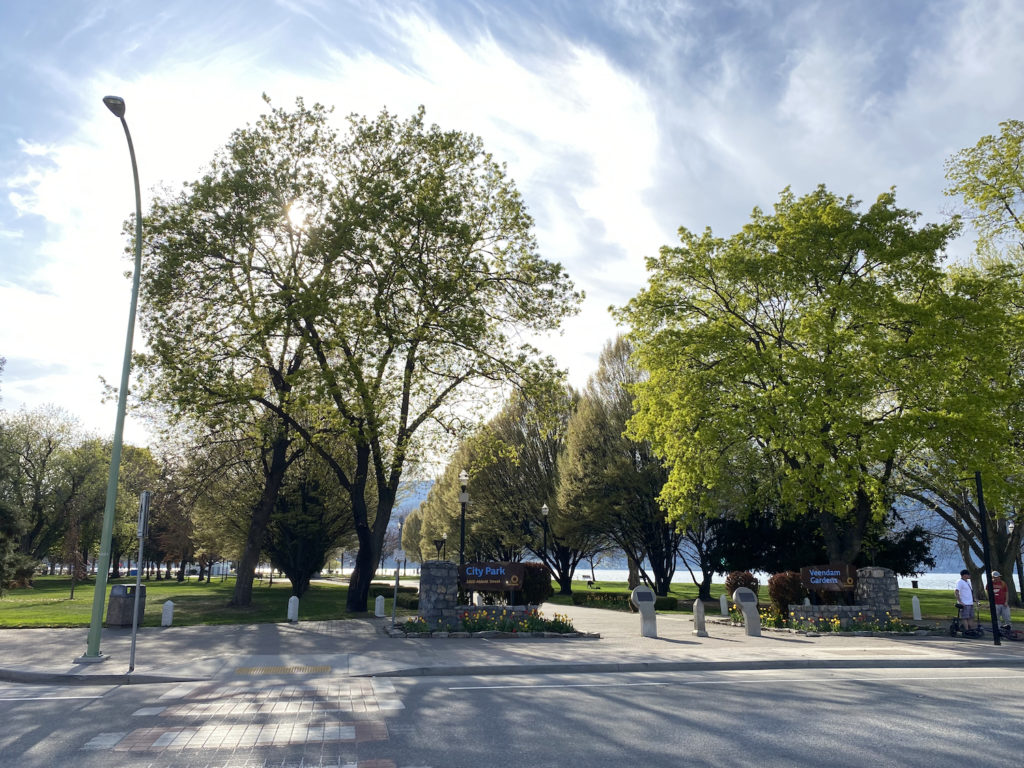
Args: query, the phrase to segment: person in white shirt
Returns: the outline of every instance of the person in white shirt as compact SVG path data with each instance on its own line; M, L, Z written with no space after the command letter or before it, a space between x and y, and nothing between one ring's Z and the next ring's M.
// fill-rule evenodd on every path
M970 630L976 626L975 613L975 601L973 592L973 588L970 581L970 571L964 568L960 573L961 578L955 585L955 594L957 603L963 606L960 612L960 616L963 621L963 629Z

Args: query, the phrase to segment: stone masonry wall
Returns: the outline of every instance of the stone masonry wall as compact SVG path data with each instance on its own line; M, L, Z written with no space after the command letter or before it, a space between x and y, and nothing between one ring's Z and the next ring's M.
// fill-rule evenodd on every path
M454 615L458 597L458 573L456 564L448 561L433 560L422 563L420 574L419 601L419 613L431 627L437 627L445 620Z
M874 567L858 569L854 605L788 605L790 614L803 620L816 621L823 619L838 618L843 629L853 619L869 621L873 619L884 621L889 618L902 618L896 575L890 569Z
M897 578L891 569L877 567L858 568L857 575L855 602L868 607L875 611L880 611L883 615L887 612L894 617L901 617L901 613Z

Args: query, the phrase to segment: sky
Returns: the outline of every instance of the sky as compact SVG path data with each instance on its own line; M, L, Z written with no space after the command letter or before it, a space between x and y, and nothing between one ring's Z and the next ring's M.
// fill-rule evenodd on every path
M922 212L921 223L945 220L956 204L944 195L944 160L1024 111L1024 2L725 0L435 0L378 2L338 0L178 0L166 3L112 0L0 0L0 358L0 409L12 410L54 404L77 418L84 429L106 437L113 432L115 405L103 399L103 381L119 382L130 296L130 256L122 225L134 209L131 169L123 130L100 101L107 93L123 96L138 160L144 210L155 189L175 190L196 177L232 132L265 112L263 92L284 107L299 97L334 107L340 126L346 114L411 113L422 103L430 123L477 134L520 189L534 218L541 255L561 262L587 297L581 313L541 345L558 359L578 387L594 372L601 347L618 332L607 307L627 303L646 283L644 259L677 242L679 226L728 236L743 226L755 206L769 209L785 186L802 195L819 184L868 202L895 186L898 205ZM141 444L152 441L144 423L129 412L124 439ZM951 259L969 258L973 241L970 231L951 246Z

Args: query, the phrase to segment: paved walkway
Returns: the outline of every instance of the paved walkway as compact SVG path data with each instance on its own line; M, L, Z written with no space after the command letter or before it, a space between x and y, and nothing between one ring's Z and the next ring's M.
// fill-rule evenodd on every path
M657 639L641 637L638 615L590 608L545 605L541 612L567 614L578 630L600 634L600 638L390 638L384 631L390 619L377 619L221 626L145 628L138 633L135 672L128 674L130 629L104 629L101 646L106 662L85 664L74 661L85 652L87 629L0 629L0 680L39 683L115 684L182 681L322 678L329 679L415 675L569 673L656 670L745 669L832 667L950 667L1024 664L1024 642L1006 642L996 647L990 638L970 640L937 635L864 637L825 635L817 637L766 630L760 638L747 637L742 628L708 622L708 638L695 637L690 616L659 615Z

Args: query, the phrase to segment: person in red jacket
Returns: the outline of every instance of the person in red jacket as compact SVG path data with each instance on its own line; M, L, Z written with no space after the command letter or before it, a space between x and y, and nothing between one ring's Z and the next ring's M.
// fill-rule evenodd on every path
M1009 628L1011 623L1008 601L1008 588L999 571L992 571L992 580L989 587L993 595L999 624L1004 627Z

